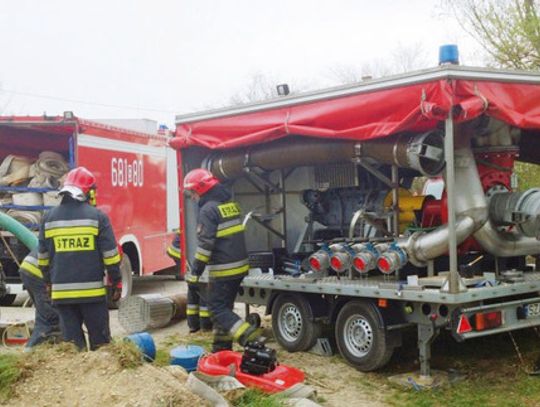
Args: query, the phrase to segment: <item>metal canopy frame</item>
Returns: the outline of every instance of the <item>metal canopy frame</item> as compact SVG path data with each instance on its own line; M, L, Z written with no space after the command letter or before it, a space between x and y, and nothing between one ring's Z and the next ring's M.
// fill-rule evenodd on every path
M443 66L378 79L370 80L354 84L324 89L298 95L294 95L253 103L193 113L177 115L175 119L176 125L180 124L243 114L308 103L375 91L445 79L453 79L514 82L536 84L540 84L540 75L526 71L495 70L486 68L469 67L456 65L445 65Z

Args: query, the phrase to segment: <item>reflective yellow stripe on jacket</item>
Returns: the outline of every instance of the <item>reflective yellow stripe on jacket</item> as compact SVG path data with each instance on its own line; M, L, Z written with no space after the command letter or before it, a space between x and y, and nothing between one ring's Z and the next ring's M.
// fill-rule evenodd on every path
M72 299L91 298L105 296L106 294L106 288L105 287L98 289L78 290L52 291L51 297L53 300L68 299Z
M38 255L38 266L43 267L48 267L50 263L50 260L48 252L39 252Z
M201 261L201 262L208 263L209 260L212 253L211 251L204 249L200 247L197 247L195 255L195 258Z
M167 250L167 252L171 257L179 259L181 258L181 254L179 249L174 247L175 246L169 246Z
M103 261L106 266L114 265L115 264L120 263L121 259L121 257L119 253L117 248L113 249L105 252L103 252Z
M207 265L210 277L217 278L228 277L245 274L249 271L249 267L248 258L237 262L215 265Z
M84 235L90 235L97 236L100 230L96 227L88 226L83 227L62 227L46 230L45 231L45 238L50 238L58 236Z
M216 235L217 238L229 236L234 234L239 233L244 231L244 227L240 219L235 219L230 221L224 222L218 225Z
M74 299L91 298L105 296L107 293L102 281L98 282L69 283L59 284L52 284L52 290L51 297L53 300Z

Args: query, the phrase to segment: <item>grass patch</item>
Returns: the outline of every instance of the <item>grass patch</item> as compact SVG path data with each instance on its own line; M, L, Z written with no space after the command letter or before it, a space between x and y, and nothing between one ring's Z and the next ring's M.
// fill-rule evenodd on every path
M268 395L258 390L252 389L248 389L239 397L232 401L232 405L235 407L281 407L285 406L284 400L282 397L275 395Z
M540 379L528 376L523 373L514 380L503 378L497 381L485 380L480 377L462 382L443 389L428 391L405 391L399 394L392 400L391 404L396 406L425 407L447 406L452 407L489 406L519 407L524 406L537 406L540 399Z
M104 349L112 354L117 360L120 366L125 369L133 369L138 367L142 365L144 361L143 356L137 345L130 341L118 341L107 345Z
M17 382L22 375L23 371L21 367L21 355L8 353L6 354L0 354L0 402L7 401L11 397L13 389L13 385Z
M522 367L508 334L484 337L458 344L448 338L442 338L434 344L432 367L439 370L457 369L464 379L445 388L420 391L408 390L395 386L393 394L386 399L387 403L393 406L422 407L440 407L502 406L507 407L538 406L540 398L540 377L527 375L524 370L530 370L539 356L537 335L530 329L513 333L519 345L527 366ZM418 365L403 368L401 372L418 370Z
M160 366L166 366L170 364L170 351L174 348L181 345L197 345L203 347L206 351L210 351L213 338L212 333L196 333L198 334L184 335L175 334L170 336L159 342L154 364Z
M156 356L154 361L153 364L157 366L162 367L170 365L170 359L169 350L160 349L156 349Z

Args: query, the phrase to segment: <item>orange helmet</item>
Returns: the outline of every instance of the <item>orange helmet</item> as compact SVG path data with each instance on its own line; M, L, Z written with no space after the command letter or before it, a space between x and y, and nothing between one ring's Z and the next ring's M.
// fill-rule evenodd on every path
M189 171L186 175L184 179L184 189L191 192L195 192L197 195L201 196L203 195L216 185L219 184L219 180L209 171L203 168L200 168Z
M75 199L82 201L86 200L90 191L96 187L96 178L89 170L84 167L77 167L69 172L59 193L68 193Z

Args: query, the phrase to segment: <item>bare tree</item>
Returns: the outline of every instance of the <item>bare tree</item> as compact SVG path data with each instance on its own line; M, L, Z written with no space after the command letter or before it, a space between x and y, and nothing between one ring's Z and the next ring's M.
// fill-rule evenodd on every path
M329 74L330 78L340 84L345 84L357 82L367 78L373 78L408 72L430 66L427 59L427 54L421 44L413 44L409 46L400 45L393 50L387 59L377 59L363 64L359 66L351 65L342 65L331 68Z
M276 79L274 76L265 74L258 72L251 76L250 80L244 88L230 97L227 105L230 106L262 101L278 97L277 89L277 85L287 83L290 88L290 94L296 94L316 87L303 80L292 78L286 81Z
M483 48L491 57L495 65L508 68L532 70L540 69L540 0L442 0L442 6L451 12L466 31L476 38Z

